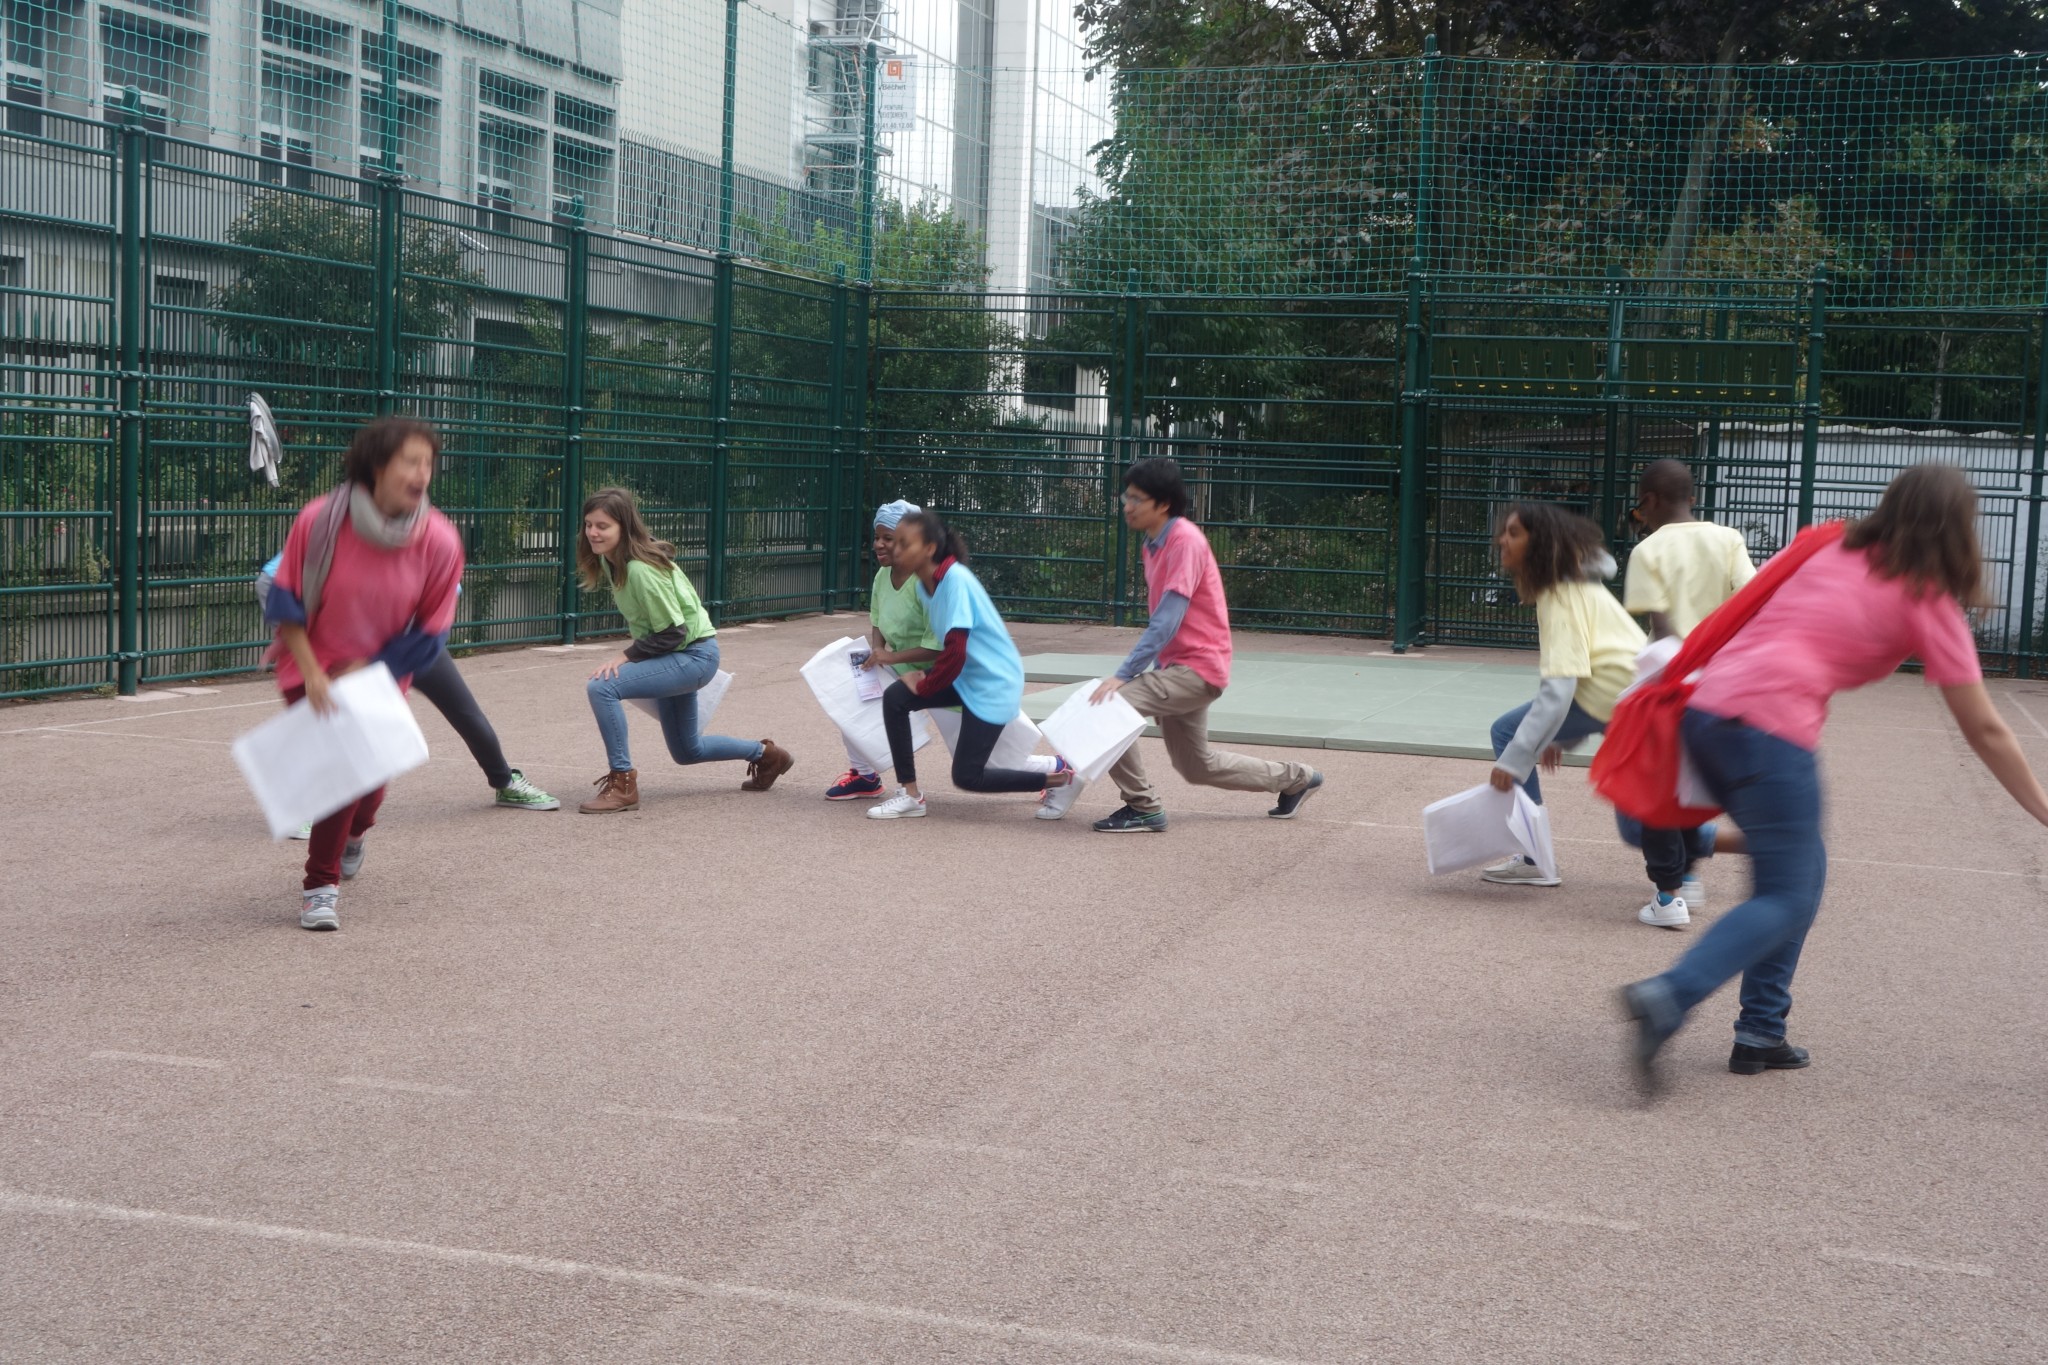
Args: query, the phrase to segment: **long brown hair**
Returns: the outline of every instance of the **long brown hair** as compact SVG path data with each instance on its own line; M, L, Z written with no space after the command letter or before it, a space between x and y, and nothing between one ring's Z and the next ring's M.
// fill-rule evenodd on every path
M1520 570L1514 575L1518 593L1524 602L1533 602L1540 594L1559 583L1580 581L1585 575L1587 561L1606 549L1600 528L1586 517L1551 503L1518 503L1509 514L1520 521L1529 539Z
M592 549L579 521L576 559L579 579L584 588L613 587L623 579L628 562L637 560L664 571L674 568L675 546L654 536L639 513L636 496L624 487L608 487L591 494L582 505L582 519L600 510L621 528L620 540L611 555L601 557Z
M1866 551L1874 571L1883 579L1904 579L1917 597L1943 592L1967 607L1985 606L1982 584L1982 560L1976 529L1978 496L1966 477L1952 466L1924 463L1907 468L1890 482L1873 513L1851 522L1842 540L1845 548Z

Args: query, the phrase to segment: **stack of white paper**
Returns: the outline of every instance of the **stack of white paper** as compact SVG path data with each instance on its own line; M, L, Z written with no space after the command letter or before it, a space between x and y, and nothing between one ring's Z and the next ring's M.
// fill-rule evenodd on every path
M1099 705L1090 700L1101 679L1083 684L1042 723L1041 729L1058 754L1076 769L1078 780L1091 782L1101 777L1128 749L1145 729L1145 719L1120 695L1114 695Z
M696 718L698 731L701 735L710 731L711 720L733 680L733 675L720 669L696 694L697 702ZM631 704L651 716L659 718L659 698L629 698Z
M379 663L335 679L330 692L335 711L322 717L303 699L234 740L232 754L261 806L273 838L279 840L305 823L319 820L428 760L427 743L387 666Z
M841 731L850 746L877 772L888 771L893 763L883 723L879 693L873 698L862 698L860 681L850 662L856 654L866 652L870 646L865 640L847 636L822 647L799 671L828 716ZM925 727L912 725L913 750L929 742L930 734ZM881 673L884 690L893 679L889 670L875 670Z
M1475 867L1503 857L1520 854L1534 862L1545 877L1556 877L1556 863L1547 810L1530 799L1518 785L1507 792L1496 791L1488 782L1426 806L1423 813L1426 856L1430 873L1439 875Z

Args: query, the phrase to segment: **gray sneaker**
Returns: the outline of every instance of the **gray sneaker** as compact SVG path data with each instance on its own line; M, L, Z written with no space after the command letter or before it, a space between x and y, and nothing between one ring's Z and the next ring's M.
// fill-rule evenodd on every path
M1290 793L1281 793L1277 804L1268 811L1269 817L1277 819L1292 819L1307 800L1321 789L1324 783L1323 773L1312 770L1311 775L1302 788Z
M299 921L301 928L309 930L338 930L339 924L337 909L338 886L326 886L302 892L302 909Z
M346 841L340 861L340 873L344 880L353 879L359 872L365 857L365 839L360 838Z
M560 808L559 800L532 784L520 770L514 769L511 773L511 781L507 786L497 789L495 804L500 807L538 811L554 811Z

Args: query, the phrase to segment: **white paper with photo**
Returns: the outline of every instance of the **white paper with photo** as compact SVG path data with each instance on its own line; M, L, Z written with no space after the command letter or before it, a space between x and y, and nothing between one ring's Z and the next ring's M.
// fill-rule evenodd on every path
M332 715L320 716L303 699L236 738L230 751L262 809L273 839L281 839L303 825L323 818L428 760L426 740L387 666L378 663L335 679L329 692L335 706Z
M733 674L719 669L710 680L696 692L697 702L696 719L699 734L710 732L711 721L733 680ZM659 720L659 698L636 698L627 699L632 705Z
M1054 749L1074 767L1079 781L1091 782L1101 778L1135 742L1145 728L1146 720L1120 695L1115 695L1098 705L1089 700L1102 681L1098 679L1083 684L1039 726Z
M1519 788L1500 793L1487 782L1425 806L1423 813L1425 849L1430 874L1439 875L1473 868L1524 850L1509 825Z
M889 771L893 764L882 716L881 700L862 700L850 662L854 654L868 650L867 640L846 636L821 648L799 670L829 718L839 728L848 745L877 772ZM913 751L929 743L930 733L925 726L911 726Z
M1039 727L1020 711L1005 727L999 736L989 759L989 767L1021 769L1027 759L1035 753L1043 737ZM937 729L941 740L949 752L957 752L961 726L961 716L957 710L942 708L926 712Z
M885 667L867 668L864 663L871 655L871 642L862 642L862 647L850 652L848 656L848 664L855 682L855 694L861 701L879 701L884 693L897 676L892 669Z

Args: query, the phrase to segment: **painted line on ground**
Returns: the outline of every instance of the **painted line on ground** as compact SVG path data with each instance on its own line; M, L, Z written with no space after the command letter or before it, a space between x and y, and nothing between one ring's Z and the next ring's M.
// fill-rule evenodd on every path
M468 1097L474 1092L465 1088L380 1078L348 1076L336 1078L334 1084L361 1088L452 1097Z
M658 1119L692 1124L726 1126L739 1125L744 1121L734 1116L684 1111L677 1111L635 1107L617 1104L604 1104L597 1107L597 1112L610 1115Z
M1589 1227L1622 1232L1642 1231L1641 1225L1631 1221L1610 1219L1596 1216L1546 1210L1498 1205L1482 1202L1470 1206L1472 1212L1492 1217L1560 1225Z
M2014 695L2006 692L2005 697L2035 729L2039 737L2048 738L2048 728Z
M872 1133L856 1135L860 1140L921 1150L942 1151L1020 1161L1041 1162L1045 1157L1028 1149L1000 1145L964 1142L920 1136Z
M714 1300L741 1303L1088 1352L1102 1352L1203 1365L1308 1365L1291 1359L949 1313L771 1287L702 1280L662 1272L556 1258L345 1233L63 1198L0 1187L0 1208L24 1214L150 1225L350 1252L364 1252L464 1266L522 1272L567 1280L596 1280Z
M227 704L223 705L185 708L150 713L149 720L172 715L216 712L262 706L281 708L280 702L275 695L260 701ZM89 726L120 723L130 723L142 717L132 715L121 715L98 720L75 722L60 726L33 726L12 730L0 731L0 735L28 733L37 730L74 730Z
M33 733L66 737L111 737L132 738L210 747L230 747L232 742L157 735L135 732L96 730L89 731L54 727L42 727L33 731L18 731L9 733Z
M92 1059L129 1062L197 1069L223 1069L226 1064L223 1060L160 1054L151 1054L114 1050L99 1050L89 1054Z
M1321 1196L1331 1193L1329 1187L1309 1181L1233 1175L1186 1168L1177 1168L1169 1172L1169 1178L1213 1185Z
M1975 1277L1993 1277L1998 1273L1990 1267L1968 1263L1930 1261L1883 1253L1857 1251L1852 1249L1824 1246L1820 1252L1822 1257L1833 1260L1845 1260L1939 1273Z

